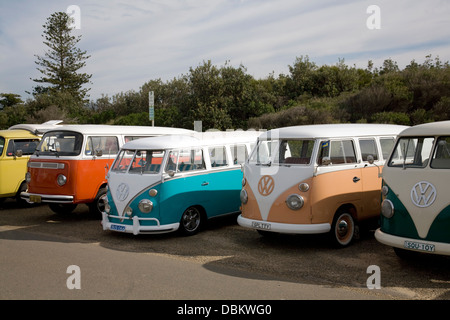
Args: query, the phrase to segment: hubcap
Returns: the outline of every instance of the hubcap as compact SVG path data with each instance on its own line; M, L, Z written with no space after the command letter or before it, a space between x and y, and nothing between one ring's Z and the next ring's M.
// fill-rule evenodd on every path
M340 237L344 237L347 234L348 230L348 224L345 220L341 220L338 225L338 231L337 229L338 234Z
M198 227L200 220L200 216L199 212L195 209L193 208L189 208L185 213L183 217L183 224L186 230L189 231L193 231Z

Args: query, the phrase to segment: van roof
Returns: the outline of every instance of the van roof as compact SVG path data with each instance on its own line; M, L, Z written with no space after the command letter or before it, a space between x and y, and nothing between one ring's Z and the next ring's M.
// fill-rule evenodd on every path
M396 135L407 128L407 126L394 125L390 124L375 124L345 123L347 124L340 123L338 124L326 124L308 125L284 127L270 130L260 136L260 140L276 139L281 138L285 139L288 138L304 138L309 139L343 137L355 137L381 135Z
M425 136L446 135L450 135L450 121L440 121L436 122L426 123L410 127L406 129L399 134L402 136Z
M262 132L252 131L236 131L232 132L218 131L213 132L196 132L191 135L170 135L155 137L145 138L134 140L124 144L122 148L125 149L151 149L155 150L168 149L174 149L186 147L209 145L215 145L227 143L239 143L252 142L256 143L257 138Z
M45 133L47 131L55 128L59 126L64 121L60 120L52 120L39 124L17 124L10 127L9 128L10 130L19 129L26 130L32 133L37 135L41 135Z
M39 137L31 133L31 132L27 130L15 129L11 130L7 129L9 130L0 130L0 136L6 138L10 139L21 138L35 139Z
M48 132L55 131L60 131L64 130L82 133L82 134L95 135L99 135L103 134L110 135L116 134L141 135L149 134L148 135L164 134L185 133L190 133L194 131L180 128L164 127L140 126L130 126L108 125L96 125L82 124L80 125L61 125L54 129L48 131Z

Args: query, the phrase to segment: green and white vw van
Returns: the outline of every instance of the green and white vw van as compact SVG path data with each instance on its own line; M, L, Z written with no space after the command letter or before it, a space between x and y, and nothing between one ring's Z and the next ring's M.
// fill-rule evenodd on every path
M375 237L379 242L394 247L395 252L400 256L413 251L445 255L450 255L450 193L449 189L450 173L450 121L442 121L414 126L406 129L399 134L396 143L389 160L383 168L382 198L380 227L375 233Z

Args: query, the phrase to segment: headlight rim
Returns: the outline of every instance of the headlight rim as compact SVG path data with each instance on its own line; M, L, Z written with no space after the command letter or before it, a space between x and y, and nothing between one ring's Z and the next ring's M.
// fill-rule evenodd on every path
M286 198L285 202L289 209L296 211L301 209L304 205L305 201L303 197L301 195L297 194L291 194ZM297 201L298 204L300 205L295 205L293 204L291 199L295 197Z
M240 193L240 199L242 204L247 204L248 202L248 194L246 190L244 189L242 189Z
M59 174L57 177L57 184L60 186L64 186L67 182L67 177L63 174ZM60 180L61 178L62 180L62 181Z
M138 207L141 212L145 214L146 214L150 213L153 209L153 203L151 200L147 199L143 199L139 201ZM148 205L148 207L144 207L147 205Z
M381 208L381 213L384 217L389 219L392 218L395 212L395 209L393 204L391 200L387 199L385 199L382 201ZM390 212L389 213L385 210L390 210ZM389 205L387 208L386 205Z

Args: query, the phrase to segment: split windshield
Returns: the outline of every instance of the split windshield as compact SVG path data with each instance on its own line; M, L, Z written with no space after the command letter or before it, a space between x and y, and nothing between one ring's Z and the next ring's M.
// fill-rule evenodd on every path
M130 150L122 149L119 153L115 161L111 170L114 172L122 173L139 174L155 174L160 172L161 166L162 161L164 157L164 150Z
M436 169L450 169L450 137L444 136L436 139L433 137L401 137L397 143L388 165L391 167L414 168L426 168L430 163L430 167Z
M43 137L40 143L37 148L36 153L37 155L54 156L76 156L80 154L82 146L83 138L82 134L76 132L64 131L54 131L52 132L47 132Z

